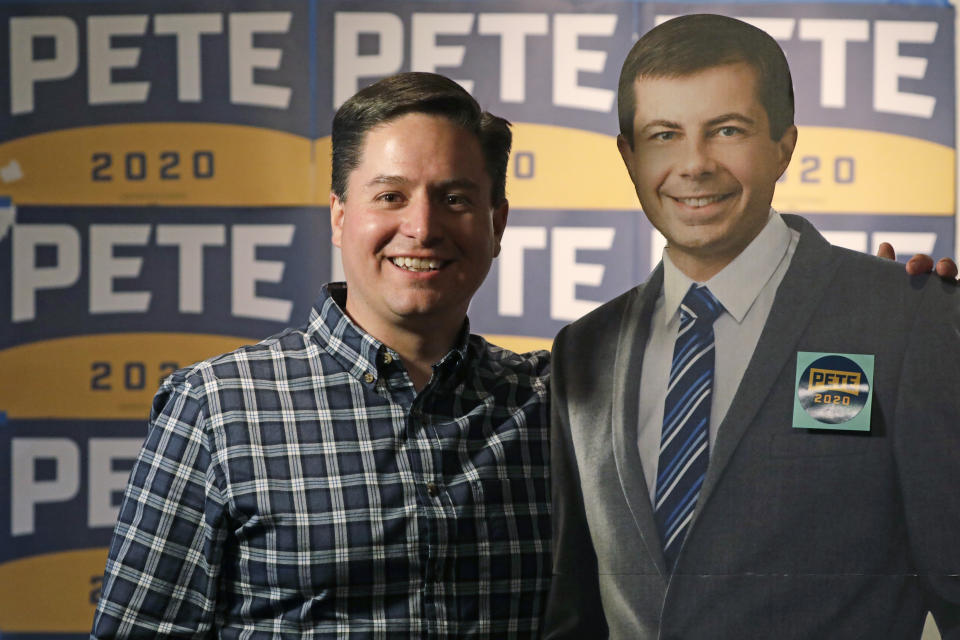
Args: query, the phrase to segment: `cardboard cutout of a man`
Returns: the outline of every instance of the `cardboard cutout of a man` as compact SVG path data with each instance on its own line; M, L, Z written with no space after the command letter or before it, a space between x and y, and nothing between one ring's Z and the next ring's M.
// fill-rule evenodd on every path
M745 23L717 15L688 15L666 22L641 37L624 62L619 89L620 151L647 218L668 238L662 261L649 280L562 330L553 347L552 463L555 572L546 624L549 638L700 639L920 638L927 611L932 611L944 638L960 638L960 498L960 294L954 284L929 275L906 278L898 265L829 245L806 220L770 210L776 181L788 165L797 139L790 74L785 57L773 37Z

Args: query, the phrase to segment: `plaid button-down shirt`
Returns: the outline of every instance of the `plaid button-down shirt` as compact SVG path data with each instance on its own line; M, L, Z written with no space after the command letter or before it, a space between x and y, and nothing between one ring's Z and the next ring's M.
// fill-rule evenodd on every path
M133 469L110 550L93 637L110 637L341 638L531 637L536 636L550 578L547 353L519 355L494 347L464 330L459 345L435 366L430 384L417 394L396 353L354 325L341 310L346 290L330 284L314 307L307 325L180 371L165 380L155 399L148 437Z

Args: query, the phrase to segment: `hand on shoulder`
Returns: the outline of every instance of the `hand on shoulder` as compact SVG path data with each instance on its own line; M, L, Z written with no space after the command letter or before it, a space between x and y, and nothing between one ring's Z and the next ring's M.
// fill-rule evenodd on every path
M950 280L957 280L958 268L956 263L950 258L942 258L935 263L931 256L924 254L916 254L906 263L905 268L908 274L915 275L934 272L943 279ZM892 260L896 260L894 248L889 243L883 242L880 246L877 253L878 257Z

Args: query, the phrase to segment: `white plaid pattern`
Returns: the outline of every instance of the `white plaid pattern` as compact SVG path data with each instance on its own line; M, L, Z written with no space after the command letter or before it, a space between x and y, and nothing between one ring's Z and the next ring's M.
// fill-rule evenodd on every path
M387 348L351 323L333 298L346 299L341 285L329 285L315 306L307 325L180 371L166 380L155 398L148 436L131 476L112 543L92 637L200 637L215 633L224 638L535 638L550 578L547 379L548 353L516 354L491 346L465 329L460 344L436 365L432 383L418 395L398 362L384 363Z

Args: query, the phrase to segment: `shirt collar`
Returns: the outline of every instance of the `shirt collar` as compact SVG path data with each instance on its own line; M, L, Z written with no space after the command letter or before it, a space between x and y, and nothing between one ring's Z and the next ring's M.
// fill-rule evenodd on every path
M737 322L741 322L786 254L789 247L791 235L789 229L779 214L771 209L767 223L761 231L737 257L705 283L724 308ZM663 253L664 277L663 293L667 319L673 318L693 281L673 264L666 249Z
M347 297L347 286L345 282L333 282L324 285L311 311L307 330L312 339L343 366L350 374L368 384L375 383L381 374L379 366L384 363L383 354L389 353L394 358L399 357L395 351L356 325L344 311ZM466 359L469 341L469 322L465 319L464 324L452 349L433 367L434 371L454 373Z

